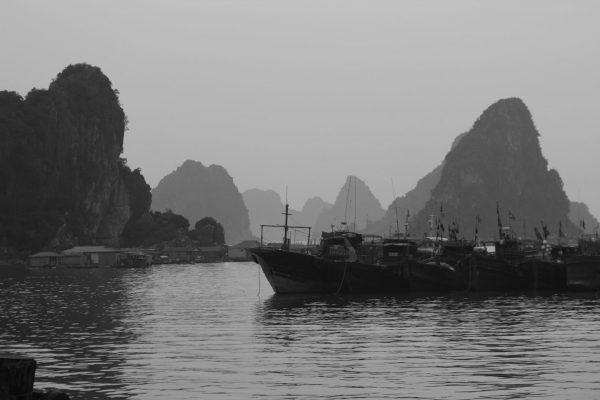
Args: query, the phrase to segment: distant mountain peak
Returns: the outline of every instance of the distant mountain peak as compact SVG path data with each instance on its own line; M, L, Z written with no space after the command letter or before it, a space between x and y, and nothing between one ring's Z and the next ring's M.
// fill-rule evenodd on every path
M443 207L446 217L460 222L464 236L473 236L476 215L486 222L478 229L481 236L493 237L497 230L496 203L499 207L504 223L513 225L520 235L531 236L534 227L542 221L553 226L563 221L564 230L574 232L574 226L568 222L569 201L563 189L562 181L556 171L548 168L548 163L542 154L537 131L530 112L524 102L518 98L501 99L488 107L476 121L470 131L463 135L446 156L440 177L423 209L415 218L411 225L423 234L428 228L429 214L440 214L439 210ZM508 219L508 212L515 218Z
M178 169L185 169L197 167L204 167L204 165L199 161L188 159L187 160L183 162L181 166L178 167Z
M315 237L317 237L324 231L330 231L332 226L339 228L342 223L346 223L349 228L353 230L361 230L367 227L370 221L376 221L381 219L386 214L380 202L373 194L367 184L356 176L349 175L339 192L333 206L324 210L319 216L315 225Z

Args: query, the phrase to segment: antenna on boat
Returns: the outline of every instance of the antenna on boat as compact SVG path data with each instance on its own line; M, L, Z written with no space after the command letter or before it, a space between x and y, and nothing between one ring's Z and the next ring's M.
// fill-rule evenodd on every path
M503 240L504 238L503 232L502 229L502 223L500 217L499 204L497 200L496 204L497 218L498 231L499 235L499 240Z

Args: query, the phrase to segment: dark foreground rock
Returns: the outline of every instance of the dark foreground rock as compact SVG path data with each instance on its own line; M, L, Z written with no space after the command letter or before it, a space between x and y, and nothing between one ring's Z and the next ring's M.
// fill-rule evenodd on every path
M0 400L70 400L70 398L66 393L53 389L48 389L44 390L34 389L35 372L37 365L35 359L24 355L9 353L0 353Z
M70 400L71 398L65 393L57 390L51 389L46 391L34 389L33 394L31 398L33 400Z
M17 354L4 353L0 355L0 399L15 400L27 400L32 398L33 387L36 365L36 361L32 358Z

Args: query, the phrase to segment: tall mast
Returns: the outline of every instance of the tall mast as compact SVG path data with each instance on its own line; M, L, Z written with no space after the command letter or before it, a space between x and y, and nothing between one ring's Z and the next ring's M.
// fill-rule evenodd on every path
M354 226L353 231L356 232L357 230L357 193L356 178L355 176L354 183Z
M288 237L288 216L292 214L289 213L289 203L288 205L286 201L285 212L284 214L285 216L284 233L282 250L289 250L289 241L287 235Z

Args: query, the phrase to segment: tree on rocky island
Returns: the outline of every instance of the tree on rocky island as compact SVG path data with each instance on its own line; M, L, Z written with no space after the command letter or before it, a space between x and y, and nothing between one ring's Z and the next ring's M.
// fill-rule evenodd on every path
M169 210L164 211L166 212L150 211L143 213L137 220L132 220L127 224L123 233L122 241L124 245L133 247L138 246L149 247L164 242L168 242L188 235L189 221L184 217Z
M225 244L225 234L223 226L211 217L205 217L196 222L194 229L189 233L189 237L198 242L202 246L206 246L221 245Z

